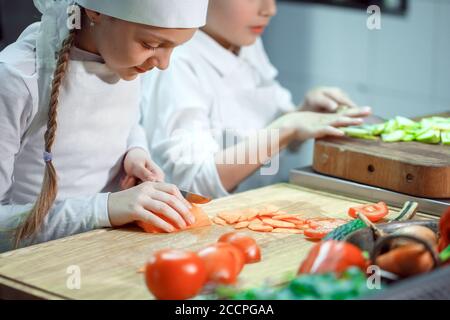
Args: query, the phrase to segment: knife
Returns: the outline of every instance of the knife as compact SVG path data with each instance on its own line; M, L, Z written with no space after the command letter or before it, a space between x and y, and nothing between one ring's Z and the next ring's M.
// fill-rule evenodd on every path
M184 190L180 189L180 191L183 197L188 201L194 204L204 204L209 203L212 199L211 197L207 197L199 194L194 193Z

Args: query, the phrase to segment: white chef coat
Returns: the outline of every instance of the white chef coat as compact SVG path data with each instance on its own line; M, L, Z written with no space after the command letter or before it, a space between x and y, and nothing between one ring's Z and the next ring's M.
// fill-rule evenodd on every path
M198 31L192 40L175 50L168 70L161 72L154 72L143 77L142 99L141 106L144 124L153 157L165 172L167 180L189 190L216 197L227 196L228 192L223 188L215 165L215 154L231 144L223 143L231 129L236 137L235 144L256 130L263 129L280 115L296 109L289 92L278 83L276 79L278 72L268 59L260 39L253 45L242 48L238 56L226 50L204 32ZM285 149L280 156L280 169L275 176L264 176L258 171L242 183L236 191L240 191L288 180L289 169L304 165L312 159L304 153L307 148L303 144L298 153L293 154ZM195 159L191 159L193 150Z
M140 115L139 108L140 80L123 81L104 64L100 57L73 47L71 54L71 60L63 83L60 89L57 123L56 139L53 148L53 161L58 177L58 192L55 204L48 216L42 229L35 239L25 241L23 245L42 242L102 227L110 227L107 206L109 192L116 190L124 156L129 149L139 147L148 150L145 134L139 123ZM11 230L17 226L21 217L30 210L40 191L45 167L43 157L46 123L40 123L35 130L27 132L33 120L37 116L39 103L35 55L35 47L39 22L27 28L17 41L0 53L0 77L2 84L0 88L0 175L0 251L11 249Z

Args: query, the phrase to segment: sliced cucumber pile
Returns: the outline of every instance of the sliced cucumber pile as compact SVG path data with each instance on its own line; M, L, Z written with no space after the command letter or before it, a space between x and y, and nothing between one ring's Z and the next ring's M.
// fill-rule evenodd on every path
M357 138L373 140L381 138L382 141L387 142L407 142L414 141L431 144L439 144L450 145L450 118L436 117L425 118L418 122L412 120L407 118L398 116L396 118L380 124L366 125L355 127L349 127L343 129L347 136Z

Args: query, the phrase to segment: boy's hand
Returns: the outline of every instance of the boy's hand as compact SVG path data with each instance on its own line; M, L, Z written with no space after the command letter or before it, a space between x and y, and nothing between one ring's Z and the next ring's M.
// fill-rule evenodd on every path
M134 148L129 150L125 157L124 162L124 169L126 174L125 178L121 181L121 187L123 190L131 188L137 185L142 182L163 182L165 177L163 171L152 160L148 152L140 148Z
M332 87L320 87L307 93L303 105L300 109L300 111L309 111L327 113L334 113L339 112L341 107L354 108L359 108L348 96L345 92L338 88Z
M303 141L315 138L321 138L327 136L343 136L345 135L343 131L338 128L342 127L359 125L363 124L363 119L367 114L359 109L350 109L341 114L327 114L311 112L295 112L289 113L277 119L269 127L269 129L284 129L293 130L292 141Z

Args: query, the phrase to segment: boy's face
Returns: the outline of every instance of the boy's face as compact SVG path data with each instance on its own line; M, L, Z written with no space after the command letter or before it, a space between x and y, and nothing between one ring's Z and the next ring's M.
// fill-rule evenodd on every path
M133 80L141 73L149 71L155 67L162 70L166 69L169 64L171 54L174 48L182 44L191 39L197 29L170 29L154 27L125 21L102 15L93 29L96 46L99 53L105 61L106 65L120 76L123 80Z
M252 45L256 40L264 31L265 27L269 24L270 20L276 13L276 0L210 0L207 25L204 30L211 35L224 45L230 45L238 47Z

